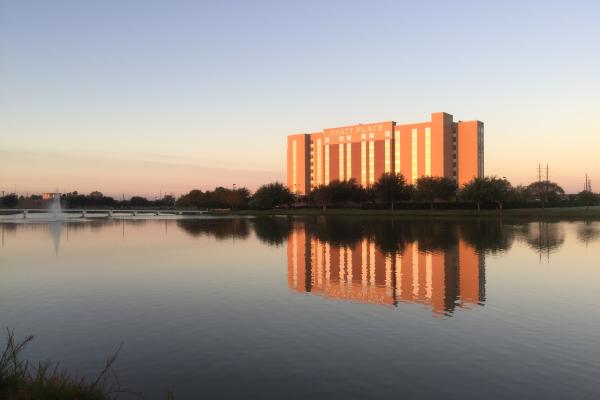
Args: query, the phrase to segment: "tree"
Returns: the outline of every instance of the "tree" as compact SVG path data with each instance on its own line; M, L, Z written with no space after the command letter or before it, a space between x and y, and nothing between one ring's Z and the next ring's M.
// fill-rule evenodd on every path
M407 196L407 187L405 179L402 174L388 173L383 173L374 186L374 190L378 198L383 202L390 203L392 211L394 208L395 201L399 201L405 199Z
M490 200L496 202L500 210L502 210L504 201L508 198L511 192L511 185L509 181L504 178L500 178L493 176L488 179L488 187Z
M175 204L175 198L171 195L167 194L161 199L157 201L157 205L161 207L163 207L172 208Z
M150 203L146 198L138 196L133 196L130 200L129 202L131 207L146 207L150 205Z
M198 208L202 207L203 197L203 192L197 189L193 189L187 194L180 197L175 203L177 207L194 207Z
M490 200L490 179L486 177L481 178L475 178L469 182L464 185L460 192L461 197L474 202L476 204L478 213L480 212L481 203Z
M12 194L8 194L1 198L1 202L2 206L9 208L13 208L17 206L19 200L17 195L10 193Z
M314 189L311 193L311 197L316 204L322 206L324 212L327 206L331 204L333 200L333 188L329 185L320 185Z
M247 204L250 197L250 192L245 188L238 188L225 193L225 200L229 207L233 209L241 206Z
M589 206L595 205L599 205L598 204L600 200L600 195L592 192L588 190L585 190L577 194L577 199L585 204L587 209L589 209Z
M261 186L253 195L251 201L251 205L254 207L264 209L271 209L280 206L289 206L294 202L295 198L289 189L284 184L277 182L272 183Z
M542 205L542 208L544 208L546 202L553 201L558 201L564 196L565 192L557 183L549 181L538 181L530 184L528 187L529 190L537 200L541 201Z
M428 201L432 209L434 208L434 202L436 199L447 200L453 197L456 193L456 183L452 179L444 177L439 177L423 176L417 179L415 193L418 198Z
M359 203L363 202L366 198L366 194L364 189L358 185L358 184L354 178L344 181L335 180L326 185L330 188L332 197L332 202L338 204Z
M523 185L519 185L515 187L511 187L508 196L507 200L518 203L525 203L531 200L531 193L528 187Z

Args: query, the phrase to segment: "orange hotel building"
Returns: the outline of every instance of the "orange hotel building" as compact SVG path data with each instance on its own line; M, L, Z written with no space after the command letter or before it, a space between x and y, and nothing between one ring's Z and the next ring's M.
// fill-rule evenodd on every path
M484 127L482 121L453 121L453 116L444 112L431 113L431 121L401 125L391 121L324 129L322 132L289 135L287 139L287 185L294 193L307 194L314 187L336 180L344 181L353 178L361 185L366 187L374 184L383 173L402 173L410 185L422 176L435 176L453 178L461 186L475 177L482 177L484 173Z

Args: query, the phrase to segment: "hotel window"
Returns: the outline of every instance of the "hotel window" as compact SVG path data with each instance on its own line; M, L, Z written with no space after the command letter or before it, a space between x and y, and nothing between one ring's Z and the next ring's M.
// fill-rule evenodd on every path
M321 139L317 139L317 171L316 184L319 185L322 183L322 152Z
M330 174L329 155L329 144L326 144L325 147L325 173L325 183L326 185L329 184L330 178Z
M394 142L394 156L395 172L396 174L401 173L401 164L400 159L401 161L400 144L400 132L398 129L395 133Z
M340 182L345 180L344 167L345 166L344 159L344 145L345 144L341 143L338 145L339 149L339 178Z
M346 146L346 179L348 180L352 178L352 160L351 158L352 154L351 149L352 151L351 143L347 143Z
M293 139L292 146L292 188L293 192L297 192L297 141Z
M417 147L418 143L417 128L413 128L412 131L412 144L411 148L412 156L412 172L411 176L413 185L415 183L418 177L418 173L417 169L418 165L418 160L417 158L418 154Z
M391 170L391 140L389 139L385 139L385 172L390 174Z
M367 186L367 163L366 165L367 157L367 151L366 142L362 140L361 145L361 185L365 187Z
M425 131L425 175L427 176L431 176L431 128L426 126Z
M374 159L375 154L374 149L374 141L370 139L369 144L369 184L372 185L375 183Z

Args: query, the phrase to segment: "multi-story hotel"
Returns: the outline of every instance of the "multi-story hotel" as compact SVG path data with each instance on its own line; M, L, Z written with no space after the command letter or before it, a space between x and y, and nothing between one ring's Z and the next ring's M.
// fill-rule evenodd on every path
M406 243L403 251L395 254L387 254L382 252L370 236L366 236L353 246L336 246L313 236L306 230L299 228L293 230L287 242L288 264L288 287L294 291L311 293L321 295L327 298L393 306L401 302L422 304L430 308L435 316L454 312L457 307L466 309L483 304L485 300L485 263L483 254L479 253L471 246L459 238L454 244L433 252L423 250L418 241Z
M344 181L353 178L361 185L366 187L374 184L383 173L402 173L411 185L421 176L435 176L453 178L460 187L475 177L482 177L484 173L484 148L483 123L479 121L453 121L453 116L443 112L431 113L431 121L419 123L400 125L392 121L325 129L321 132L288 135L287 148L287 182L289 189L298 194L308 194L312 188L336 180Z

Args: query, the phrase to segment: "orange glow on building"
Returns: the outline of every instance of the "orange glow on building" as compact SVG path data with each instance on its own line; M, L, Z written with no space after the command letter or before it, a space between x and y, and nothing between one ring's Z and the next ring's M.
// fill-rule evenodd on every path
M308 194L312 188L336 180L344 181L352 178L365 187L374 184L384 172L403 173L408 183L413 183L421 176L436 176L453 178L460 187L475 177L483 177L483 123L479 121L454 122L452 115L443 112L431 113L431 121L420 123L400 125L392 121L325 129L321 132L289 135L287 141L287 182L289 189L298 194Z
M435 316L452 313L456 307L466 308L483 303L485 292L484 257L473 248L461 240L449 248L432 252L420 251L418 241L406 243L402 252L395 254L383 254L369 236L364 238L354 246L337 247L313 237L303 229L296 227L289 236L287 245L288 267L288 286L291 290L321 295L328 298L394 306L399 302L424 304L431 308Z

